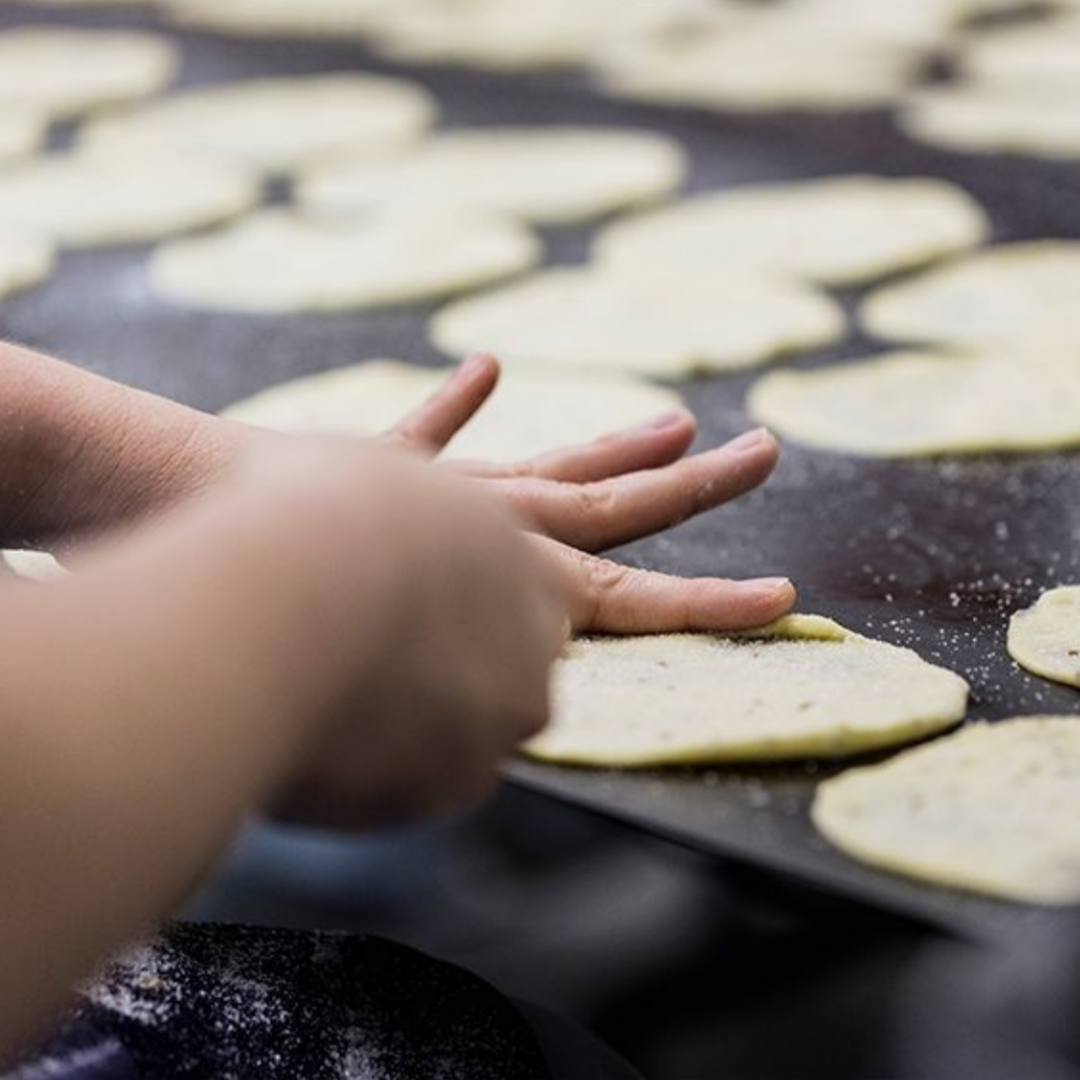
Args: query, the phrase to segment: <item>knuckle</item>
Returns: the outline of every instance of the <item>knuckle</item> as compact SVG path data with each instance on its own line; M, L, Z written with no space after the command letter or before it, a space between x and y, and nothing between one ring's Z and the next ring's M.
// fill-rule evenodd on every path
M617 497L615 491L611 486L603 484L584 484L574 489L575 508L578 514L586 519L607 518L614 515L616 511Z

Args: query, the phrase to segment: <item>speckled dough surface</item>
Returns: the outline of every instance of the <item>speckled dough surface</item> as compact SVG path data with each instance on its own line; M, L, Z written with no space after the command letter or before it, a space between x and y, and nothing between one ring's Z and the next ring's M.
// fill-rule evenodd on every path
M1073 585L1052 589L1042 595L1033 607L1012 615L1008 633L1008 652L1027 671L1065 684L1080 687L1080 586Z
M857 860L931 883L965 889L1007 899L1053 905L1080 904L1080 717L1032 717L969 726L956 734L900 755L882 764L847 772L819 786L812 813L817 828L833 843Z
M635 768L669 764L778 761L812 757L841 757L913 741L954 725L965 713L968 686L959 676L923 661L914 652L859 636L826 619L794 615L760 632L735 635L668 635L582 640L571 643L555 669L553 723L523 748L528 756L570 764Z

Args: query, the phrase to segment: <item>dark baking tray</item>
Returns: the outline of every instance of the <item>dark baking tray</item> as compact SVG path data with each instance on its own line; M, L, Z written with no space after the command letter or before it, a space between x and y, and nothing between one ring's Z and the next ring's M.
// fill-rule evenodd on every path
M790 574L801 586L800 610L825 613L858 630L907 646L964 674L973 686L971 716L991 720L1022 712L1080 712L1080 695L1020 673L1003 651L1007 617L1049 585L1080 579L1080 457L1055 455L892 464L790 449L767 489L713 515L619 553L631 562L692 575ZM283 43L183 33L187 84L251 75L358 67L408 73L439 93L447 125L556 122L640 124L664 129L683 139L694 155L693 188L853 171L951 177L977 196L993 215L997 240L1080 236L1080 167L945 154L916 146L897 134L886 116L725 118L696 111L652 108L605 100L577 76L504 77L451 69L416 69L379 62L351 43ZM54 280L0 306L0 332L109 375L211 410L281 379L377 356L395 356L426 364L441 362L422 335L428 308L404 308L385 312L260 319L190 312L155 300L144 284L145 248L66 255ZM1076 920L1074 915L994 902L918 885L852 864L815 836L806 807L827 765L618 774L516 763L507 770L512 782L614 816L680 843L969 935L998 938L1030 926L1048 927ZM701 445L710 445L748 426L742 403L752 375L690 383L685 392L702 422ZM45 15L8 6L0 14L0 25L48 21L155 25L152 16ZM547 235L550 262L576 261L587 250L588 230L561 230ZM808 368L874 347L854 335L840 348L794 362Z

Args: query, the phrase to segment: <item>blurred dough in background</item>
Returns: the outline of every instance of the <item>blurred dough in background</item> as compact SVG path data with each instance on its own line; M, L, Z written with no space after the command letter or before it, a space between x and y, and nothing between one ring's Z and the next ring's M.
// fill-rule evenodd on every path
M35 109L55 119L68 119L105 107L153 95L171 84L179 67L179 52L167 38L144 31L75 29L52 26L32 26L0 32L0 103L3 107L22 106Z
M10 295L45 280L53 270L55 259L54 246L43 237L35 235L17 227L0 227L0 297Z
M470 129L440 134L407 154L375 160L364 154L337 158L307 170L297 186L297 199L310 210L346 213L389 201L471 206L513 213L539 223L571 223L659 200L681 186L687 170L686 153L674 138L642 129L599 127L549 126Z
M447 456L509 463L524 460L556 448L586 442L620 428L648 422L683 404L676 392L617 375L596 376L564 371L542 371L519 367L504 372L497 392L449 445ZM384 431L421 403L445 381L447 371L387 360L375 360L282 383L230 407L224 414L234 419L286 432L332 433L371 436Z
M1016 243L989 248L963 257L872 293L861 306L858 317L865 331L886 340L972 345L1008 344L1025 350L1037 344L1080 347L1080 241L1059 240Z
M369 32L377 20L398 16L405 8L432 0L157 0L173 22L193 28L240 36L323 37L359 37Z
M541 244L525 226L511 219L473 211L442 212L407 209L372 214L353 224L328 227L301 218L286 210L264 210L220 231L164 244L152 256L149 269L151 288L163 298L195 307L259 314L356 309L432 300L509 277L535 266L542 258Z
M953 726L965 715L968 688L962 677L927 663L912 651L860 636L827 619L796 614L761 630L738 634L679 634L584 639L569 643L554 671L552 721L546 729L522 748L528 756L570 764L621 767L778 761L818 757L842 757L913 741Z
M990 82L1022 87L1035 85L1058 86L1062 92L1080 90L1080 13L1037 21L1033 23L984 30L964 37L954 51L952 59L960 76Z
M33 581L47 581L56 580L67 576L68 572L51 554L42 551L23 549L7 549L0 552L0 556L8 568L20 578Z
M812 811L814 823L833 844L858 861L935 884L960 888L1011 900L1052 905L1080 903L1080 816L1076 815L1080 776L1080 724L1075 717L1033 716L970 726L953 735L905 752L883 763L849 771L819 784Z
M269 173L285 172L312 158L335 150L356 149L371 155L399 150L422 137L437 115L436 100L417 83L380 76L345 72L313 76L263 78L184 90L133 111L111 115L89 122L81 137L91 144L153 153L159 147L194 150L232 158Z
M52 237L61 247L80 248L144 242L172 234L218 223L251 208L261 197L260 185L248 172L220 161L201 159L188 153L158 151L152 155L77 151L55 153L0 172L0 223L34 228Z
M518 283L455 302L436 314L430 325L430 339L443 353L459 357L476 350L490 350L507 363L522 361L632 371L662 378L684 378L700 373L733 370L758 364L785 352L831 344L845 335L844 314L830 298L800 283L781 278L723 270L682 272L647 263L631 273L578 267L549 269Z
M601 232L593 248L601 263L626 266L663 264L689 268L760 268L786 272L828 285L854 285L926 263L980 243L990 234L989 219L976 202L959 187L935 179L896 179L868 176L844 176L743 186L694 196L667 208L614 223Z
M1042 595L1033 607L1012 615L1008 633L1008 652L1017 663L1030 672L1064 684L1080 687L1080 586L1066 586L1050 590Z
M7 106L0 113L0 165L6 165L12 161L30 156L44 144L49 126L47 118L37 112L15 106Z
M1080 447L1080 348L1058 353L1019 348L1014 351L974 356L925 353L896 353L810 371L770 372L751 389L747 410L757 422L767 425L783 438L816 448L873 457L910 457L927 455L1035 451Z

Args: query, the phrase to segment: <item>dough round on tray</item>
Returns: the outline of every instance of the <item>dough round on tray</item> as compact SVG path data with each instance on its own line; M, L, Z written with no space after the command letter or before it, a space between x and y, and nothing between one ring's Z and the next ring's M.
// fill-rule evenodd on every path
M48 121L44 116L34 111L11 107L0 112L0 163L6 165L12 161L30 156L45 143L48 127Z
M694 106L734 112L796 111L801 112L852 111L886 107L917 81L925 62L925 54L904 44L868 37L842 36L808 23L786 28L779 13L777 25L765 30L752 28L650 41L611 53L596 64L599 82L610 93L648 102Z
M1080 904L1080 816L1077 812L1080 783L1080 717L1031 716L988 724L973 724L948 737L908 751L878 765L848 771L819 785L812 812L816 827L842 851L863 863L928 882L1016 901L1050 905Z
M875 292L865 300L859 312L860 322L869 333L886 340L938 342L949 344L976 345L1009 344L1029 349L1038 343L1051 346L1080 346L1080 242L1062 240L1002 245L974 253Z
M223 162L163 151L145 155L81 151L58 153L0 172L0 222L32 227L45 233L65 247L80 248L142 242L217 223L242 213L257 202L261 195L259 183L246 171Z
M359 149L370 155L398 150L419 138L435 118L435 101L421 86L407 81L366 74L337 73L325 75L255 79L184 90L134 111L102 117L83 128L83 139L89 143L152 152L161 146L175 151L194 150L232 158L270 172L286 171L315 156L344 149Z
M516 368L504 372L497 391L471 422L453 439L447 451L450 456L505 462L524 460L557 447L585 442L618 429L639 424L682 405L681 398L671 390L652 386L628 377L587 375ZM290 381L268 389L230 407L224 414L234 419L282 431L373 435L385 430L422 403L445 379L449 372L384 360L367 362Z
M833 300L804 285L775 277L723 271L626 273L583 268L548 270L518 283L455 302L436 314L430 325L430 340L446 354L459 357L476 350L491 351L507 362L524 361L632 371L659 377L682 377L701 372L734 370L758 364L786 351L823 346L844 336L844 316Z
M365 35L385 19L399 17L402 9L423 4L422 0L381 0L166 0L161 4L175 22L202 30L238 36L357 38Z
M1043 86L1049 88L1058 86L1059 92L1080 87L1080 18L1074 13L1055 19L1046 19L1024 26L1004 27L973 35L964 42L954 56L955 65L962 76L984 80L1003 87Z
M594 248L601 262L626 266L749 267L782 271L829 285L852 285L923 264L978 244L990 233L986 213L963 190L942 181L927 179L896 179L868 176L846 176L739 187L697 196L656 211L609 225L600 235Z
M772 761L816 757L838 758L913 741L952 726L964 716L968 686L958 675L922 661L914 652L857 635L824 618L793 615L760 631L728 635L683 634L577 640L568 645L554 672L553 722L523 748L528 756L570 764L623 767Z
M0 226L0 297L7 296L21 291L46 279L52 272L55 262L55 254L52 244L42 237Z
M18 105L36 109L56 119L71 118L107 106L121 103L155 94L173 81L180 60L176 48L164 37L146 32L130 30L90 30L45 26L27 26L0 32L0 102L5 108Z
M815 370L772 372L758 381L749 394L748 409L753 418L787 439L815 448L872 457L911 457L931 455L1039 451L1080 446L1080 354L1043 351L1018 356L1011 352L964 355L901 352Z
M898 113L898 124L911 138L943 148L969 152L1010 154L1069 159L1080 156L1080 107L1075 94L1063 93L1061 88L1042 86L1006 86L990 83L961 83L931 88L909 98ZM1080 71L1079 67L1075 90L1080 92Z
M431 300L487 284L529 269L541 259L540 244L527 228L512 220L473 212L442 212L392 211L345 226L326 227L280 210L267 210L213 234L181 239L162 245L152 256L149 269L151 287L162 297L191 306L257 314L358 309Z
M1015 661L1030 672L1064 684L1080 687L1080 586L1065 586L1050 590L1042 595L1032 608L1013 614L1008 633L1008 651Z
M543 223L577 222L660 199L679 187L687 170L686 154L675 139L647 130L625 128L550 126L472 129L440 135L404 155L374 160L363 154L332 159L309 169L296 189L301 203L316 211L353 211L389 201L461 205L503 211Z

